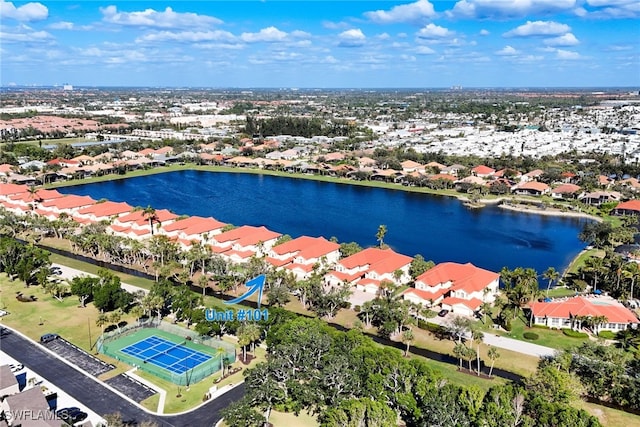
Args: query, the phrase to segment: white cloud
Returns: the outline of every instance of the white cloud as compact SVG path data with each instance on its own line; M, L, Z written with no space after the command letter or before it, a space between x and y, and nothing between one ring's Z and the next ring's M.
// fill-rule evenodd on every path
M265 42L276 42L285 41L287 38L287 33L280 30L275 27L271 26L263 29L256 33L243 33L240 35L240 39L248 43Z
M586 4L593 10L589 12L593 16L597 17L614 18L632 18L640 16L640 3L636 0L586 0Z
M71 22L63 21L58 21L60 22L52 23L48 28L56 30L73 30L75 25Z
M416 61L416 57L412 55L403 54L399 56L401 59L407 62L414 62Z
M338 45L341 47L359 47L363 45L366 41L366 37L360 29L351 29L338 34L339 41Z
M415 53L421 55L430 55L436 53L434 50L427 46L419 46L415 49Z
M485 29L481 29L479 33L482 36L486 36L490 34L490 32L489 31Z
M556 56L558 59L565 60L575 60L580 59L582 58L580 54L578 52L559 49L557 49L556 52Z
M443 38L451 36L455 33L443 27L430 23L421 29L417 34L418 38L429 39L436 39Z
M364 13L365 16L375 23L383 24L400 23L419 23L434 17L436 13L432 4L427 0L420 0L409 4L404 4L395 6L388 11L382 10L378 10Z
M506 18L523 17L530 16L534 14L546 14L548 15L560 12L567 12L576 8L579 2L576 0L462 0L457 2L451 10L447 12L447 16L461 18Z
M146 34L136 39L136 42L162 42L166 41L189 42L196 42L219 41L229 42L234 40L235 38L232 33L220 30L215 30L213 31L191 31L179 32L163 31Z
M547 36L560 35L569 32L570 28L568 25L559 23L552 21L527 21L527 23L519 26L516 28L503 34L506 37L518 37L541 36Z
M339 61L334 57L330 55L328 55L320 62L322 62L330 64L337 64Z
M344 22L322 21L322 27L331 30L344 30L349 29L351 25L346 22L345 22Z
M511 46L507 45L502 49L496 52L495 51L496 55L505 56L514 56L519 54L520 52L516 49Z
M543 43L548 46L574 46L580 43L578 39L571 33L568 33L561 36L556 37L544 40Z
M48 17L48 8L40 3L31 2L18 7L17 7L11 2L7 2L3 0L0 0L0 19L8 18L20 21L26 21L24 22L43 20Z
M53 41L53 36L49 33L45 31L40 31L20 32L14 33L2 31L0 33L0 39L4 42L26 42L39 43L45 41Z
M104 8L100 8L104 21L114 24L126 26L133 26L159 28L199 28L208 26L221 24L223 22L217 18L193 13L180 13L174 12L172 8L168 7L163 11L157 11L153 9L147 9L143 11L131 12L118 12L117 7L113 5Z
M290 33L290 34L292 37L299 38L311 38L311 34L307 32L300 30L295 30Z

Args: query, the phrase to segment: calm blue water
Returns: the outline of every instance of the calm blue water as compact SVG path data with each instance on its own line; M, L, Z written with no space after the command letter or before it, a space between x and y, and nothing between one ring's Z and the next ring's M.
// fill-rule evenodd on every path
M60 188L60 192L127 202L133 206L164 208L179 214L211 216L221 221L238 225L264 225L270 229L296 237L302 235L337 237L340 242L356 241L364 247L376 245L376 232L380 224L385 224L388 230L385 240L395 251L411 256L418 254L437 263L446 261L471 262L478 266L495 271L505 267L533 267L541 274L550 265L561 271L585 245L576 238L586 220L545 216L512 212L495 207L468 210L457 199L406 192L252 174L182 171L121 180Z

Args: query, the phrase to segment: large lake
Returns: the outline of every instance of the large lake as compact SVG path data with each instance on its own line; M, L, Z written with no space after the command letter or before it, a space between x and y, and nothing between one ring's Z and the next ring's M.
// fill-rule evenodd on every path
M467 262L498 272L502 267L532 267L541 273L550 266L562 271L585 245L577 237L586 220L512 212L495 207L468 209L457 199L416 193L253 174L191 171L181 171L99 183L59 188L62 193L88 195L96 199L105 198L114 201L125 201L132 205L168 209L178 214L211 216L221 221L238 225L263 225L272 230L295 237L302 235L337 237L340 242L357 242L364 247L376 245L376 233L380 223L388 226L385 242L398 252L411 256L418 254L437 263L446 261Z

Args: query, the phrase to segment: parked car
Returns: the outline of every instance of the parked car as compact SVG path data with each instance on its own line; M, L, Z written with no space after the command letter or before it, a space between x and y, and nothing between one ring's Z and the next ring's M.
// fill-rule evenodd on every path
M439 317L445 317L449 312L449 310L445 309L443 309L439 311L438 314Z
M88 414L79 408L75 407L71 407L65 408L56 411L56 416L70 424L74 424L87 418Z
M20 363L16 364L11 364L9 365L11 370L11 372L15 373L21 371L24 367L24 365Z
M59 335L54 333L46 333L40 337L40 342L43 343L47 343L54 340L59 338Z

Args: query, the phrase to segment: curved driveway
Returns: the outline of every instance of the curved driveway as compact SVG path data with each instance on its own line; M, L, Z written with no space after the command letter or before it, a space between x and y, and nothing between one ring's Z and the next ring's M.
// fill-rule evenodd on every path
M119 412L124 420L134 425L138 424L146 420L155 422L158 426L167 427L199 427L214 426L221 418L219 411L243 397L245 384L241 384L206 404L190 412L180 415L162 416L147 412L105 386L98 380L80 372L46 351L38 344L27 339L7 328L2 328L0 334L0 349L32 370L39 375L66 392L97 413L102 415Z

